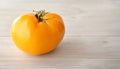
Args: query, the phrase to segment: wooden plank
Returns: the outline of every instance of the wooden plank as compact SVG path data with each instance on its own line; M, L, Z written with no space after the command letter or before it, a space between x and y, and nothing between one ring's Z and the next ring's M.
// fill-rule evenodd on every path
M120 13L119 15L120 9L118 7L110 6L109 7L105 4L100 2L99 4L98 2L96 3L99 5L95 6L97 4L92 5L91 4L95 2L93 2L87 3L83 2L79 4L80 3L77 3L73 5L71 5L71 7L68 6L68 4L60 2L60 4L54 3L56 4L52 4L52 2L48 3L49 2L42 2L41 1L39 5L38 3L40 2L34 2L32 4L27 2L20 2L20 3L16 1L15 4L13 4L10 2L11 3L7 4L11 6L6 6L6 2L3 3L3 7L1 3L0 9L0 13L1 17L0 16L1 21L0 22L0 36L10 36L10 31L11 25L15 18L19 16L20 14L28 12L32 12L33 9L40 9L45 8L49 11L53 11L58 13L62 15L65 23L66 29L66 35L70 36L73 35L73 36L80 35L103 35L118 36L120 35L119 30L120 32L120 26L119 28L120 22ZM26 5L30 7L28 8L23 6ZM74 10L72 9L71 8L74 8ZM86 4L81 4L84 3ZM35 7L38 6L40 7ZM61 8L64 7L66 8ZM13 0L12 2L14 2ZM16 7L17 5L17 9ZM67 7L67 11L66 9ZM88 6L89 5L91 6ZM80 7L81 6L83 7ZM70 11L72 12L69 12Z
M105 59L109 58L107 59L120 59L120 53L119 55L120 50L120 46L118 45L120 45L119 40L120 42L120 37L105 37L107 36L101 37L88 37L84 36L86 37L65 37L64 39L56 50L44 56L48 57L46 56L53 57L54 55L54 58L92 58ZM10 37L0 37L1 41L0 42L0 48L1 50L0 55L1 59L7 59L4 57L14 58L12 57L20 58L20 56L26 55L23 53L18 49L17 49L13 43L13 42Z

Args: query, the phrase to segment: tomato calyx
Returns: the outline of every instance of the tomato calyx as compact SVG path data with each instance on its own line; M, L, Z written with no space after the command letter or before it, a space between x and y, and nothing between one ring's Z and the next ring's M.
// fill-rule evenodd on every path
M49 19L45 19L42 17L48 13L49 12L45 12L45 10L35 11L34 9L33 12L37 12L35 14L36 19L37 17L38 22L41 22L44 21Z

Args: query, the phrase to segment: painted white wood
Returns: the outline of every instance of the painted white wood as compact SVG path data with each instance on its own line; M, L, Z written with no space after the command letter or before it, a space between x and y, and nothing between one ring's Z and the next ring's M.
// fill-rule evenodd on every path
M120 1L118 0L51 0L11 0L13 1L8 0L4 0L0 2L0 69L51 69L120 69L120 19ZM63 41L59 44L58 48L53 51L50 53L44 55L38 56L31 56L24 53L17 48L13 42L10 37L10 28L13 21L13 20L21 14L29 12L32 12L33 9L37 10L41 9L45 9L48 11L59 13L63 18L65 23L66 31L65 37L64 37Z

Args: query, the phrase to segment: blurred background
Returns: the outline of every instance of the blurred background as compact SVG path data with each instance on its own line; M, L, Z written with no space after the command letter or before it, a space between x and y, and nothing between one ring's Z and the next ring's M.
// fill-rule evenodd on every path
M54 12L59 14L63 17L66 27L66 35L71 36L86 35L84 36L95 35L117 35L119 34L117 30L118 30L119 26L119 24L118 22L120 21L119 17L120 17L119 11L120 7L120 1L118 0L40 0L11 0L2 0L0 3L0 27L1 25L0 30L1 30L0 33L1 33L0 36L9 36L10 33L9 32L10 26L14 19L20 15L24 13L32 12L34 10L39 10L44 9L49 12ZM111 27L106 27L109 26ZM116 28L114 27L118 27ZM114 25L115 24L117 25ZM82 33L79 33L80 32Z

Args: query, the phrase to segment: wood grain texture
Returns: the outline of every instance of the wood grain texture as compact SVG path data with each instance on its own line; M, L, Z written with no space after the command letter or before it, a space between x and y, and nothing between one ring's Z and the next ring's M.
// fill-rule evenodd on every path
M10 0L5 0L0 2L0 69L120 69L120 18L120 1L118 0L51 0L41 0L43 1L37 0L16 0L8 1ZM65 36L63 40L55 50L47 54L39 56L31 56L24 53L17 48L14 44L10 37L10 29L11 25L15 18L19 16L21 14L29 12L32 12L33 9L37 10L41 9L45 9L48 11L55 12L59 14L63 17L65 23L66 31Z

